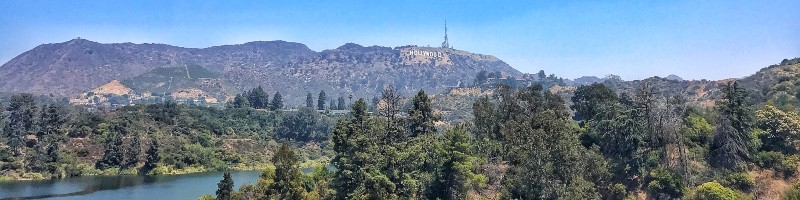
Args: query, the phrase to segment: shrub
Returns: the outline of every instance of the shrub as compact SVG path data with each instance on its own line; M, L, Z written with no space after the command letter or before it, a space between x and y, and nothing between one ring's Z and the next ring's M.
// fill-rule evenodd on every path
M694 199L699 200L734 200L751 199L746 196L740 192L727 188L715 181L711 182L707 182L697 187L695 194Z
M651 179L648 185L648 188L652 194L659 196L674 198L679 198L683 196L685 188L682 177L678 174L671 171L665 168L657 168L651 171L649 179Z
M780 152L770 151L764 152L759 152L756 157L756 163L760 166L764 168L769 168L781 173L785 176L789 176L793 175L798 161L800 157L794 155L788 156Z
M738 173L732 173L724 177L723 184L740 190L747 191L751 189L755 184L755 181L753 177L749 176L750 175L744 172L740 172Z
M23 179L39 180L44 179L44 176L40 173L26 173L22 174L22 176Z
M784 193L784 196L780 199L785 200L795 200L800 199L800 183L796 183Z

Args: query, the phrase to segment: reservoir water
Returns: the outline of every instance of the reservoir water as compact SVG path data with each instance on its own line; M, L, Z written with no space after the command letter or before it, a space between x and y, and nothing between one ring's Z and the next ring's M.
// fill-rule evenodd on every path
M178 200L183 199L196 199L205 194L209 194L213 196L217 188L217 184L222 178L224 172L206 172L200 173L177 175L147 176L128 175L112 176L93 176L69 178L56 180L47 180L0 182L0 200L13 199L62 199L66 200L77 199L108 200L131 199L153 200L162 199ZM234 181L236 189L247 183L256 183L261 171L231 171L231 175Z

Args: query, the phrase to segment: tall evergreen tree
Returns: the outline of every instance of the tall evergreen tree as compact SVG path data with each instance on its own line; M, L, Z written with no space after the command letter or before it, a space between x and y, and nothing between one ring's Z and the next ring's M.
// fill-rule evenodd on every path
M36 114L36 106L32 94L17 94L12 96L6 111L8 112L8 120L3 129L3 131L7 138L8 145L12 150L14 155L20 155L24 146L25 137L34 130L34 118Z
M417 94L412 100L412 104L408 111L409 117L409 131L411 137L415 137L419 135L426 134L435 133L436 129L434 123L436 116L434 116L433 111L430 100L423 90L420 90Z
M283 143L272 159L272 161L275 166L275 172L274 183L270 186L268 194L273 197L279 199L302 199L305 191L301 178L302 176L297 167L298 159L293 150L286 144Z
M306 100L306 107L310 108L314 108L313 99L313 97L311 93L309 93L311 92L307 93Z
M340 96L337 101L338 101L337 108L337 110L345 110L346 108L345 104L345 100L344 98Z
M272 101L270 105L270 110L277 110L282 109L284 105L283 104L282 96L281 96L280 92L276 92L273 96L273 97Z
M710 162L712 166L730 169L743 169L746 161L750 161L750 152L751 148L749 144L750 136L748 133L751 121L745 100L746 96L744 89L739 86L737 81L735 81L726 85L723 89L723 97L718 106L719 113L718 118L718 124L709 148Z
M251 107L258 109L265 109L269 107L269 97L267 93L265 92L261 86L257 86L259 87L253 89L249 94L248 100L251 105Z
M161 159L159 152L158 142L154 139L152 139L146 152L146 158L145 163L143 167L143 171L146 173L153 169L157 166L157 164Z
M104 152L100 160L97 161L96 167L103 170L111 168L119 167L123 163L124 159L123 144L122 135L118 131L118 128L113 128L117 130L112 130L109 134L104 144Z
M325 110L325 108L327 97L324 90L323 90L319 93L317 103L317 110Z
M141 153L141 139L139 135L140 134L134 134L130 139L130 143L126 151L125 152L125 160L123 168L131 168L136 167L136 166L140 160L139 156Z
M218 188L216 192L216 199L219 200L231 200L232 198L233 189L234 185L234 181L231 176L229 172L225 172L223 176L223 179L217 184Z

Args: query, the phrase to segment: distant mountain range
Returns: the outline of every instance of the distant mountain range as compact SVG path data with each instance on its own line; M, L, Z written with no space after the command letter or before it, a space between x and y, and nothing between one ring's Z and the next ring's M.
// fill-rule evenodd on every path
M431 92L441 92L460 83L470 83L479 71L500 72L505 75L520 77L521 73L496 57L447 48L405 46L392 48L376 46L366 47L350 43L334 49L317 52L300 43L280 41L261 41L204 48L187 48L161 44L146 44L120 43L104 44L78 38L66 42L40 45L14 58L0 67L0 92L24 92L74 97L97 92L106 92L100 86L117 93L124 91L138 95L171 95L175 97L184 96L224 100L242 91L262 85L269 94L279 91L289 101L304 99L307 92L317 95L322 89L332 98L351 95L370 99L387 85L392 84L407 96L421 89Z

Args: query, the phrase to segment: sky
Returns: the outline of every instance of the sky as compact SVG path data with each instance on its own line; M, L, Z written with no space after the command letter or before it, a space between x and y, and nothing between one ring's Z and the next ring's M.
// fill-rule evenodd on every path
M754 1L722 0L628 1L623 0L607 1L481 1L419 0L397 1L169 1L162 0L124 1L87 1L1 0L0 6L0 63L5 63L16 56L41 44L64 42L78 37L103 43L163 43L177 46L198 48L255 41L281 40L302 43L316 51L336 48L346 43L394 47L406 45L439 46L443 40L445 20L451 45L456 49L496 56L521 72L535 73L540 70L568 78L616 74L627 80L675 74L686 79L707 79L714 80L747 76L766 66L800 56L800 0L772 0Z

